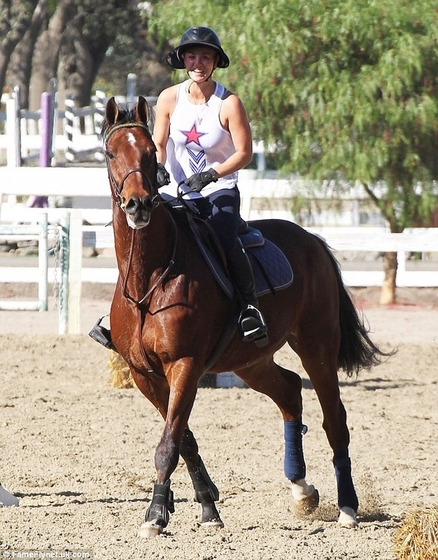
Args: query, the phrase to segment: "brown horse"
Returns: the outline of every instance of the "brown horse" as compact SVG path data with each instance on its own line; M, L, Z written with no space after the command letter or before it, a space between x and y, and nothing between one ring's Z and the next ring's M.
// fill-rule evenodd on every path
M233 311L233 305L216 283L196 244L190 229L184 220L179 220L158 193L156 182L156 149L147 125L150 114L145 98L140 97L135 108L129 111L118 107L113 98L108 101L102 131L113 204L113 224L119 276L110 312L111 333L114 344L129 366L137 386L159 411L166 423L155 453L156 481L150 506L140 532L144 536L159 535L167 525L173 509L173 494L170 488L170 478L181 456L186 463L202 513L201 525L223 526L214 502L218 499L218 490L210 478L199 454L196 441L188 423L200 380L207 368L210 373L233 371L251 388L267 395L278 405L284 420L285 452L284 469L286 477L291 481L293 498L302 509L309 511L318 506L318 491L305 480L305 465L302 448L302 436L306 429L302 422L302 379L294 372L285 369L274 362L273 354L287 342L300 358L317 394L324 416L323 426L332 450L338 491L339 523L355 527L358 502L351 475L351 462L348 454L349 433L338 384L338 368L350 375L379 363L383 354L371 341L342 282L338 265L324 242L293 223L279 220L265 220L251 223L284 252L294 271L294 279L290 287L260 298L260 306L268 325L269 344L262 348L241 339L237 329L221 352L217 352ZM211 357L216 356L215 364L210 367Z

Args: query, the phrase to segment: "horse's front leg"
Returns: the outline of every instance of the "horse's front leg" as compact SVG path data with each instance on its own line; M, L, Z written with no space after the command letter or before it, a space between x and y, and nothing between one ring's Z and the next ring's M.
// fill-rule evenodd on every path
M187 428L184 432L180 448L180 454L186 463L193 485L195 492L195 500L201 504L202 513L201 522L201 526L216 527L223 528L223 523L216 508L215 503L219 498L219 492L216 486L211 479L198 452L198 446L196 441L192 432Z
M169 522L169 513L173 513L174 509L173 502L173 494L170 487L170 478L177 466L179 458L181 441L196 395L198 378L191 367L181 364L179 368L175 368L169 376L172 380L168 408L165 425L162 436L155 452L155 465L157 477L150 506L147 511L145 521L140 529L140 536L149 537L160 535Z

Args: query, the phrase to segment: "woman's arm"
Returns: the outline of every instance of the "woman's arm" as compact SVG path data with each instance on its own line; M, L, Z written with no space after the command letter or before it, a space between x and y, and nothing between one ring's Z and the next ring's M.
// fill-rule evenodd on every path
M155 120L153 135L153 139L157 149L157 162L164 165L166 162L166 148L170 130L170 116L174 110L176 99L176 86L172 86L162 91L157 100Z
M253 156L252 145L252 135L247 114L242 102L235 94L230 94L223 102L220 114L221 125L230 132L236 152L224 162L215 166L215 169L219 176L224 176L239 170L247 165L251 162Z

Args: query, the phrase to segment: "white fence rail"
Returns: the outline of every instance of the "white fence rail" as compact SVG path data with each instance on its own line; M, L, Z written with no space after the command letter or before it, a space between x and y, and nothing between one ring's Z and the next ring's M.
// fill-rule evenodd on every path
M81 209L83 220L91 224L108 224L111 220L111 201L106 168L62 168L0 167L0 223L36 222L41 208L29 208L24 204L17 201L17 197L35 196L58 197L62 199L67 199L71 207ZM51 207L43 210L48 214L49 223L57 222L65 213L66 207Z
M72 98L67 95L65 102L65 111L57 107L55 92L42 94L41 109L36 111L31 111L20 108L19 95L19 88L15 87L11 97L6 100L6 113L0 113L0 121L5 121L4 134L0 134L0 152L5 150L7 165L13 167L19 167L32 160L41 159L42 152L47 152L46 161L51 160L54 165L57 153L64 152L65 160L70 163L85 161L93 154L96 162L101 162L104 158L99 133L107 99L101 91L97 91L92 100L92 105L85 107L76 107ZM148 104L153 108L156 102L156 97L147 97ZM130 101L130 98L119 98L119 102ZM56 133L61 126L63 133ZM44 129L47 134L43 134Z
M0 225L0 240L5 239L17 241L22 240L36 240L38 243L38 265L37 274L32 277L33 283L38 283L38 301L24 301L16 302L8 300L0 301L0 309L7 310L7 309L30 310L47 311L48 307L48 223L46 214L41 214L39 218L38 224L32 225L20 224L22 225L8 225L4 226ZM28 273L28 269L23 273L23 277L29 280ZM1 278L4 268L0 273Z
M90 268L82 266L82 246L92 246L98 248L113 247L112 229L103 225L111 221L109 186L105 168L16 168L0 167L0 227L10 227L20 222L38 223L37 215L41 214L41 208L27 208L22 204L14 202L17 197L30 195L41 196L58 196L70 198L75 209L73 222L70 231L70 256L69 281L71 285L69 298L80 299L80 283L85 282L114 283L117 278L117 268ZM413 230L398 234L391 234L380 228L308 228L325 238L334 251L377 252L397 251L399 263L397 286L438 287L438 261L436 270L406 270L406 254L413 252L425 253L438 251L438 228ZM383 281L383 270L345 270L342 275L347 286L380 286ZM1 267L0 282L37 282L42 273L34 268ZM246 181L240 183L243 196L244 217L252 219L259 217L251 208L251 197L261 187L257 180ZM285 184L272 181L264 183L262 191L265 197L285 197ZM69 209L63 208L45 208L49 222L57 223ZM78 317L67 328L67 332L74 332L80 322ZM53 281L54 270L48 267L46 275L48 283ZM77 301L70 306L79 312L80 307ZM278 217L278 213L272 212L269 217ZM2 234L14 235L10 229ZM83 225L84 220L92 225ZM282 212L281 217L289 217Z

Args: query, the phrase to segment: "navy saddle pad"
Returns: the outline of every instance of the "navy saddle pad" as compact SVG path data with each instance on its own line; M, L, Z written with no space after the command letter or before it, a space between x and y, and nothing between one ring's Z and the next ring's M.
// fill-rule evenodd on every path
M250 227L249 231L239 236L243 244L251 262L253 268L258 297L284 289L291 285L293 281L293 271L291 265L282 251L274 244L267 239L264 239L260 231ZM205 245L199 236L195 236L198 246L206 261L209 265L217 282L229 298L232 298L234 293L233 285L215 256L211 249Z

